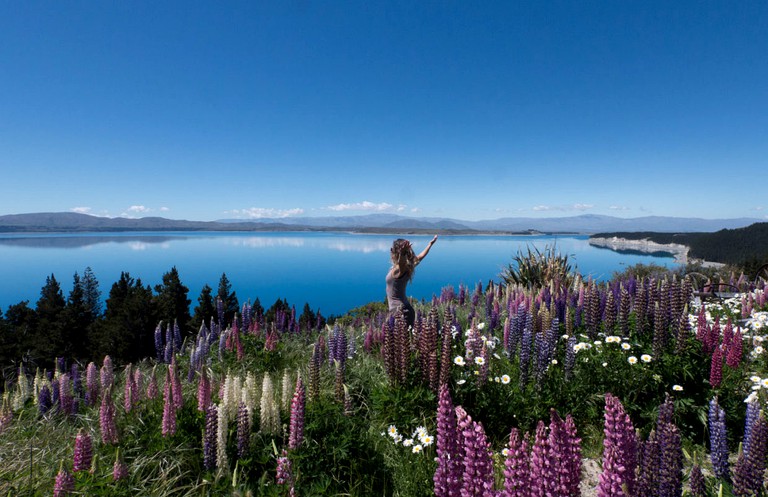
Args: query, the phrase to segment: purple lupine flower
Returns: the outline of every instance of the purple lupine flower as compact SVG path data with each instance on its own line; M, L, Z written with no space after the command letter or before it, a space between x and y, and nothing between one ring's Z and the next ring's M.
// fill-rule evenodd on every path
M701 467L698 463L694 463L692 467L689 479L690 492L693 497L704 497L706 489L704 477L702 473Z
M659 445L656 440L656 431L651 431L647 440L638 444L638 468L636 484L636 495L649 496L654 495L657 490L657 483L659 464Z
M621 497L634 495L635 481L635 468L637 464L637 440L632 422L618 398L608 393L605 398L604 425L604 436L603 471L599 477L599 484L597 490L598 497Z
M38 395L38 406L40 414L43 415L47 413L51 409L52 405L51 391L48 386L44 384L40 389Z
M118 441L118 437L115 419L115 407L113 402L110 387L102 391L102 399L99 413L101 437L104 444L116 444Z
M482 425L474 421L461 406L456 406L456 412L458 428L462 432L464 454L461 493L461 497L494 497L495 493L493 489L494 481L494 474L490 448Z
M57 475L56 475L53 492L54 497L62 497L68 495L75 490L75 482L74 477L64 468L63 461Z
M93 449L91 437L84 429L80 429L76 437L73 460L73 472L85 471L90 470L93 456Z
M768 451L768 423L761 412L754 422L751 433L752 438L749 451L742 450L734 467L733 488L733 493L738 496L754 495L758 495L763 487L763 482L766 465L766 454Z
M241 401L238 406L237 419L237 453L239 458L242 458L246 456L250 448L251 417L249 411L244 402Z
M682 495L682 479L683 457L680 431L672 421L673 402L668 398L659 410L659 418L656 429L659 452L659 463L656 495L663 497L678 497Z
M505 461L504 478L504 492L503 497L528 497L530 494L530 469L528 449L529 442L527 434L522 438L518 429L513 428L510 433L508 448L508 452Z
M128 468L125 462L120 458L119 453L116 457L115 463L113 465L113 470L112 475L115 482L123 480L128 477Z
M51 381L52 405L60 407L60 389L59 380L58 378Z
M753 399L747 403L745 419L745 426L742 444L744 452L749 453L751 448L753 435L753 427L754 427L760 412L760 406L756 399Z
M156 358L158 362L162 362L165 349L163 341L162 322L157 324L154 333L154 342L155 346Z
M569 336L566 342L564 365L565 377L565 381L570 381L573 376L573 370L575 365L576 359L576 352L574 348L577 344L577 340L575 336Z
M718 388L722 380L723 359L723 355L722 348L716 345L714 348L714 351L711 357L710 377L709 380L712 388Z
M549 443L552 448L558 476L558 488L561 495L572 497L580 496L581 464L581 440L577 435L577 430L572 416L567 415L565 421L552 409L550 428Z
M104 390L111 387L114 381L113 364L110 356L106 355L103 361L103 364L100 373L101 389Z
M288 485L293 486L293 478L291 464L285 449L283 449L280 457L277 458L276 483L279 485Z
M289 450L295 450L302 444L304 436L305 391L301 376L298 376L295 390L291 404L290 416L289 437L288 446Z
M546 497L552 490L549 486L552 480L556 477L552 464L547 429L544 423L540 420L537 425L531 456L530 490L533 497Z
M728 458L727 435L724 409L720 407L715 396L710 402L708 418L710 447L710 456L714 473L717 478L726 481L730 481L730 472Z
M176 406L173 397L172 387L173 381L169 367L166 377L163 396L164 402L162 422L162 436L165 437L174 435L176 431Z
M434 483L434 492L436 497L459 497L461 485L461 476L463 469L463 447L457 425L456 414L447 384L442 384L439 390L439 395L437 417L437 436L436 440L437 466L433 479Z
M522 334L521 343L519 362L519 378L520 388L524 390L528 382L529 376L529 366L530 366L534 335L533 331L532 316L529 314L527 318L525 327Z
M174 320L173 331L174 352L179 352L181 347L182 341L181 337L180 328L177 320Z
M208 470L213 470L216 466L217 459L218 425L218 410L216 404L209 404L206 410L205 426L203 442L204 467Z
M95 405L99 398L99 386L100 388L98 373L96 365L91 361L86 368L86 383L85 400L87 405L91 406Z

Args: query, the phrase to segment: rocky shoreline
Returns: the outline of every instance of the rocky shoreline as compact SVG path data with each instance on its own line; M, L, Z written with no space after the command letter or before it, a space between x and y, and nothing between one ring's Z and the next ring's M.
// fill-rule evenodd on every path
M660 244L647 239L635 240L631 240L617 237L605 238L598 237L589 239L589 244L598 247L607 248L614 251L632 250L644 253L651 254L662 252L672 254L676 263L683 264L687 264L689 261L688 255L689 247L679 244Z

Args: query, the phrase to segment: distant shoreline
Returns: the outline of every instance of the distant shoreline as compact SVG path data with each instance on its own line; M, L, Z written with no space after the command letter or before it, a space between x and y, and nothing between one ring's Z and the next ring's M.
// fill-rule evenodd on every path
M704 267L721 267L726 264L689 258L690 247L686 245L673 243L665 244L652 241L647 238L634 240L613 236L615 237L591 237L588 242L592 246L609 249L616 252L624 250L632 250L651 255L663 252L671 254L674 258L675 262L679 264L700 263Z

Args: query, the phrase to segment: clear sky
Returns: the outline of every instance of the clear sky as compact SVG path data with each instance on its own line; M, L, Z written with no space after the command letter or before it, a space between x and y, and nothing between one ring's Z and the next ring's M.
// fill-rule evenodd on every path
M476 220L513 216L564 216L590 213L622 216L768 217L768 1L405 1L401 2L310 0L223 2L182 1L153 2L4 1L0 3L0 214L71 210L99 215L204 220L226 218L347 215L382 212Z

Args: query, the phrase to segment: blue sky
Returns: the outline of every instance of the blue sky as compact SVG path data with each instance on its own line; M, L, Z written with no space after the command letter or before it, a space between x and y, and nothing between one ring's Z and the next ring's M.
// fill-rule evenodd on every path
M765 175L768 165L768 2L648 1L559 2L507 1L349 2L294 0L275 2L2 2L0 11L0 214L73 210L98 215L205 220L260 217L348 215L382 212L476 220L511 216L544 217L590 213L634 217L647 215L766 218L768 211Z

